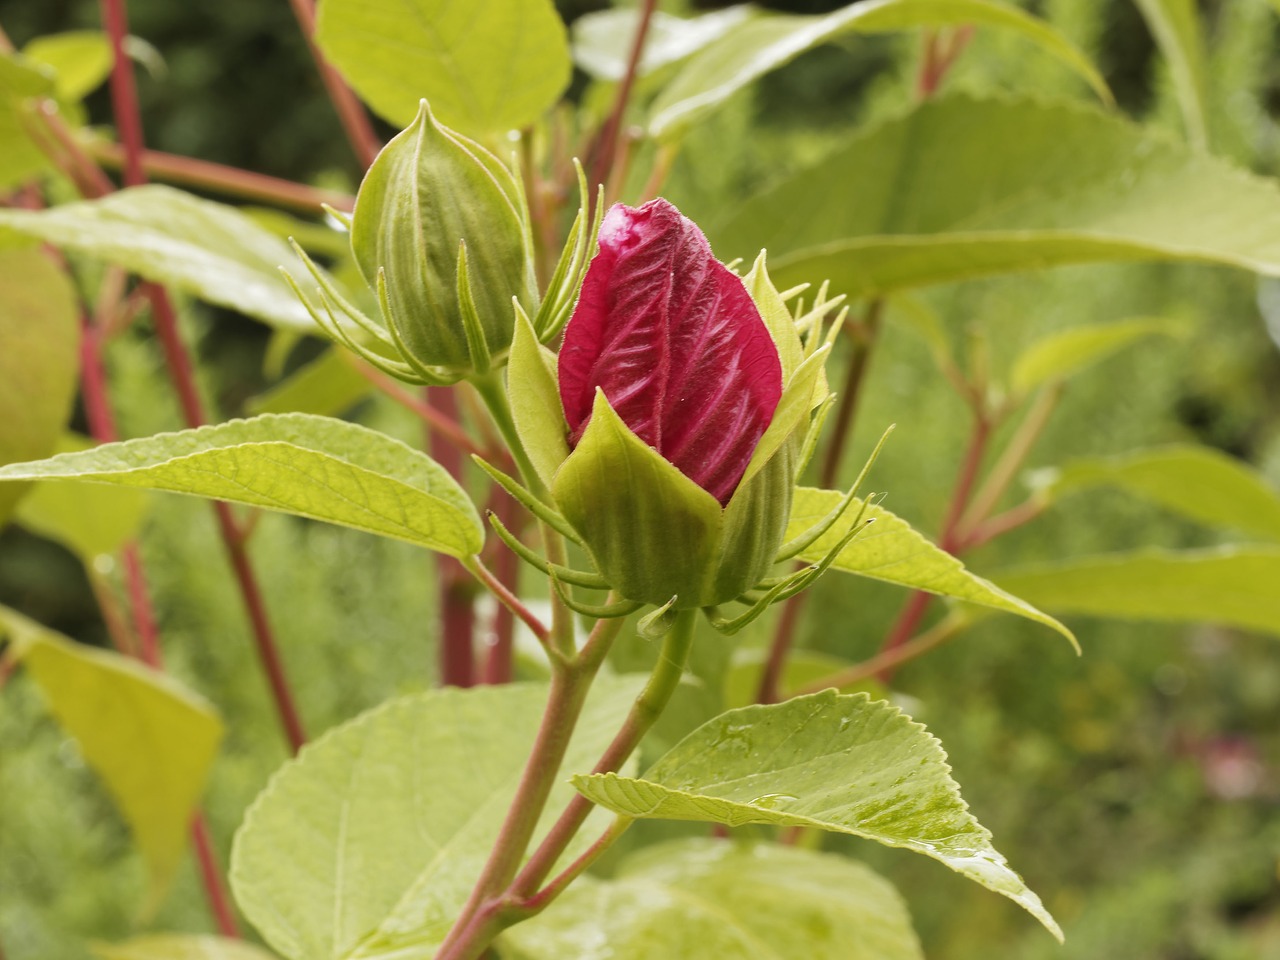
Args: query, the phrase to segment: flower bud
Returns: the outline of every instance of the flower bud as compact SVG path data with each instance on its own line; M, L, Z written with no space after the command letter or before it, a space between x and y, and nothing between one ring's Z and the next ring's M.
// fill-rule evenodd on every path
M742 280L717 261L700 229L661 198L636 209L616 204L605 217L599 233L599 252L590 265L558 359L559 388L572 451L556 472L552 491L556 504L586 545L604 578L627 599L662 605L677 596L675 608L706 607L732 600L756 585L773 564L787 525L799 447L798 431L812 409L821 357L803 364L799 337L785 312L778 330L766 323Z
M352 249L363 278L378 294L387 341L406 365L426 382L448 382L488 370L493 356L504 354L510 346L514 324L513 296L529 311L538 304L526 203L514 174L485 148L436 122L424 100L416 119L381 150L360 187L351 224Z

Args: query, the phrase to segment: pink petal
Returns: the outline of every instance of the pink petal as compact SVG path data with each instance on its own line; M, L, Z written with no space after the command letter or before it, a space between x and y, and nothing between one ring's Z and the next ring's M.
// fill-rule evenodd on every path
M599 252L588 269L578 303L567 328L559 360L560 392L574 445L586 429L596 388L601 386L612 406L632 431L723 504L731 497L761 436L770 422L782 392L781 369L776 346L741 280L715 259L703 233L666 200L656 199L637 209L618 204L607 212L600 231Z

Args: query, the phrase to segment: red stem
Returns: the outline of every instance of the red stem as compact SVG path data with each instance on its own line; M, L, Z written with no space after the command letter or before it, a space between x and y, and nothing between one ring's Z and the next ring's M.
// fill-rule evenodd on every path
M81 362L82 396L91 433L98 442L112 442L119 437L110 405L107 382L102 359L100 330L84 317L82 321ZM125 582L130 597L134 630L140 641L140 649L126 651L155 669L163 671L162 655L153 607L149 597L137 541L129 541L122 549ZM240 934L228 893L225 887L203 811L196 811L191 822L191 838L199 864L203 886L209 906L219 930L226 937L237 938Z
M454 558L441 556L437 558L439 580L438 599L440 610L439 668L440 682L449 686L468 687L474 685L476 671L474 641L475 631L474 589L468 570ZM428 430L428 442L432 457L461 483L464 470L462 450L450 439L433 428ZM444 419L456 423L458 415L457 397L451 387L425 388L426 408L435 410Z
M363 169L368 169L381 148L380 141L364 108L338 72L326 59L314 41L315 25L315 8L312 0L290 0L291 7L304 35L319 74L355 154Z
M257 579L244 547L244 537L226 503L214 502L214 508L220 530L253 630L256 645L270 684L286 736L294 753L306 741L294 700L284 675L274 636L268 620ZM102 0L103 19L111 40L114 56L110 84L113 107L124 150L124 181L130 186L143 184L146 178L142 163L144 144L131 62L123 50L127 33L127 17L123 0ZM190 356L180 338L174 308L163 287L149 283L144 285L167 366L188 426L198 427L207 421L198 393Z
M616 100L596 145L595 157L590 169L591 175L589 186L605 182L609 177L617 148L618 137L624 115L631 95L650 24L656 8L656 0L643 0L626 70L620 83Z
M206 819L201 813L197 813L191 824L191 837L197 858L199 870L208 896L210 907L219 931L224 937L240 938L240 931L229 895L222 882L222 875Z
M761 678L757 694L757 702L764 704L775 703L781 699L781 679L785 670L786 662L792 648L807 594L799 593L789 599L783 606L783 610L778 622Z
M145 174L156 179L185 186L228 194L244 199L292 208L305 213L320 213L324 205L348 211L354 208L354 198L348 194L313 187L288 180L207 161L153 150L145 150L142 154L142 166ZM122 168L128 152L118 144L96 143L88 146L88 153L100 163L112 168Z
M969 502L992 431L991 419L982 407L974 407L974 424L968 448L956 482L951 502L939 536L939 546L949 553L956 554L960 546L958 539L959 522ZM895 650L914 635L934 595L918 590L910 597L881 647L882 654ZM886 667L877 674L881 682L889 682L897 663Z

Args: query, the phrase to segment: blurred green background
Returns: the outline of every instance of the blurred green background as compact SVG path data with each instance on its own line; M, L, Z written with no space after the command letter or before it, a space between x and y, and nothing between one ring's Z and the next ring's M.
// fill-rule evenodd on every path
M1280 957L1280 651L1274 638L1204 625L1191 628L1072 620L1086 653L1078 659L1050 631L1013 619L992 619L899 673L895 686L909 711L943 741L971 808L1066 929L1061 949L1018 908L921 857L827 837L886 872L908 900L929 957L939 960L1263 960ZM1280 353L1259 316L1257 279L1240 272L1201 266L1140 265L1066 268L930 289L924 295L959 343L983 336L1001 372L1023 347L1050 331L1139 315L1170 317L1182 335L1149 339L1075 378L1029 466L1177 441L1202 442L1252 462L1280 488ZM358 172L284 1L229 0L209 5L132 0L130 27L163 55L164 70L140 73L141 101L151 146L308 182L354 189ZM137 928L143 869L109 800L20 675L0 696L0 941L9 960L86 957L84 940L122 938ZM251 544L312 735L392 695L428 687L434 674L432 564L426 553L341 529L265 514ZM223 859L243 809L286 756L206 505L183 498L155 497L142 542L173 671L220 706L230 731L206 801ZM920 38L907 35L856 39L810 53L767 79L692 136L666 192L693 216L711 214L778 174L819 156L861 125L901 110L910 97ZM899 426L871 481L889 507L928 533L937 531L967 434L966 414L914 332L890 322L874 360L849 469L889 422ZM1209 50L1210 124L1214 151L1264 175L1280 175L1280 19L1264 0L1202 2ZM1118 492L1083 493L969 559L979 572L1018 562L1147 546L1211 545L1214 535ZM1051 21L1099 63L1126 114L1179 135L1171 82L1132 0L1046 0L1023 5ZM105 642L92 597L73 557L14 526L0 534L0 600L85 642ZM207 393L226 417L264 386L265 327L201 305L183 305ZM873 653L905 594L864 580L825 579L802 636L805 645L855 660ZM953 71L946 89L1082 97L1077 79L1018 40L981 33ZM180 424L156 351L141 326L113 346L110 362L123 435L144 435ZM18 45L44 33L99 26L91 0L0 0L0 23ZM152 925L188 931L210 928L191 864ZM386 401L366 401L356 413L365 422L417 442L419 425ZM110 121L105 90L87 101L93 123ZM769 6L811 12L836 6L813 0ZM603 5L562 2L566 17ZM744 642L764 642L763 626Z

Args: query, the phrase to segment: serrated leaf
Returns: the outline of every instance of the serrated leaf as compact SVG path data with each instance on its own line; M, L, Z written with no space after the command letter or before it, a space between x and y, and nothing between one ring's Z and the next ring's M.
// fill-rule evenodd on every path
M1001 587L968 571L960 560L930 542L899 517L876 505L867 505L860 522L873 521L839 553L831 569L879 580L1018 615L1050 627L1076 645L1073 633L1058 621ZM797 487L787 534L787 540L797 537L831 512L843 495L835 491ZM840 521L800 555L803 560L817 563L840 541L862 509L862 500L855 499Z
M753 255L762 246L769 247L771 272L779 286L829 277L835 290L854 296L870 296L904 288L1070 263L1164 259L1212 262L1280 276L1280 193L1275 185L1102 112L1078 105L955 96L925 103L903 117L867 130L824 160L743 203L711 234L718 250L730 255Z
M745 3L687 18L679 17L658 10L653 12L636 76L641 77L686 58L724 36L727 31L755 14L755 9ZM626 72L638 22L638 9L616 8L589 12L574 21L572 27L572 51L575 62L594 79L620 81Z
M99 960L273 960L274 954L246 941L205 935L167 934L149 934L114 943L96 942L91 945L92 954Z
M1041 474L1044 495L1055 501L1067 495L1098 486L1114 486L1140 496L1197 521L1280 542L1280 494L1252 467L1211 448L1191 445L1176 445L1160 448L1135 451L1116 457L1074 461Z
M549 691L542 683L504 686L438 690L393 700L324 735L283 767L249 810L233 847L231 876L236 899L267 941L290 960L389 957L429 959L447 932L481 870L513 796ZM565 761L565 772L591 768L622 722L642 678L600 678L592 690ZM554 787L539 833L544 832L574 792L562 779ZM588 843L598 831L589 824L584 830Z
M1084 325L1052 334L1035 342L1017 358L1011 371L1010 384L1015 393L1025 394L1053 380L1064 380L1147 336L1170 333L1170 321L1156 318L1138 318L1114 323Z
M169 284L215 304L233 309L270 324L313 334L319 330L279 273L282 267L306 290L315 287L312 279L285 243L232 207L202 199L173 188L155 185L124 189L102 199L72 203L40 211L0 209L0 226L125 268L149 280Z
M502 939L503 948L523 960L761 960L922 960L923 954L901 897L893 886L864 865L844 857L774 844L747 845L702 838L660 844L627 858L611 880L580 879L541 916L512 928Z
M54 482L40 483L19 503L15 513L15 520L28 530L61 543L87 564L99 555L113 553L137 532L148 505L148 496L141 490L89 483ZM94 444L86 438L69 433L57 444L56 453L94 449Z
M814 827L849 834L925 854L1019 904L1061 940L1061 932L1040 901L991 844L991 835L967 810L938 741L898 709L862 694L842 695L830 690L777 704L749 706L726 712L693 732L638 779L612 774L573 777L574 786L590 800L628 817L719 822L733 827L749 823Z
M336 416L344 413L373 391L373 385L354 368L353 363L359 362L340 347L332 347L316 358L293 372L287 377L247 402L246 409L255 414L297 412L326 416Z
M1208 146L1205 56L1195 0L1134 0L1168 65L1189 141L1198 148L1202 149Z
M483 544L484 532L473 504L451 476L425 454L377 431L335 419L301 414L268 414L255 418L105 445L80 453L65 454L42 461L0 468L0 480L71 478L197 495L291 513L402 540L461 558L475 554Z
M102 84L110 73L113 57L109 41L103 32L85 30L46 35L34 38L23 48L23 54L30 59L51 68L56 76L54 87L58 97L66 101L79 101Z
M0 464L45 457L53 452L69 416L76 389L79 366L79 331L76 293L67 275L40 250L0 251ZM22 495L27 491L26 486L10 485L0 489L0 527L4 524Z
M170 884L185 852L188 823L206 783L222 734L222 724L212 706L171 678L115 653L78 644L0 606L0 633L7 633L25 669L37 683L62 727L77 741L88 765L99 775L132 832L151 877L151 904L156 904Z
M1015 31L1082 76L1106 103L1112 100L1105 82L1087 57L1049 24L1017 8L988 0L863 0L822 16L773 14L747 20L693 58L652 103L648 127L651 136L664 139L680 134L743 87L810 49L852 33L878 33L926 27L976 25Z
M1156 549L1078 558L1056 563L1011 569L996 574L1002 583L1041 606L1062 614L1077 614L1113 618L1177 622L1215 622L1280 636L1280 547L1226 546L1212 549L1177 551Z
M316 42L357 92L381 116L400 128L412 122L421 99L427 98L434 113L447 125L469 133L497 133L531 124L556 102L570 79L571 65L565 28L550 0L474 0L465 4L443 4L429 0L403 0L394 4L357 0L321 0L317 17Z

